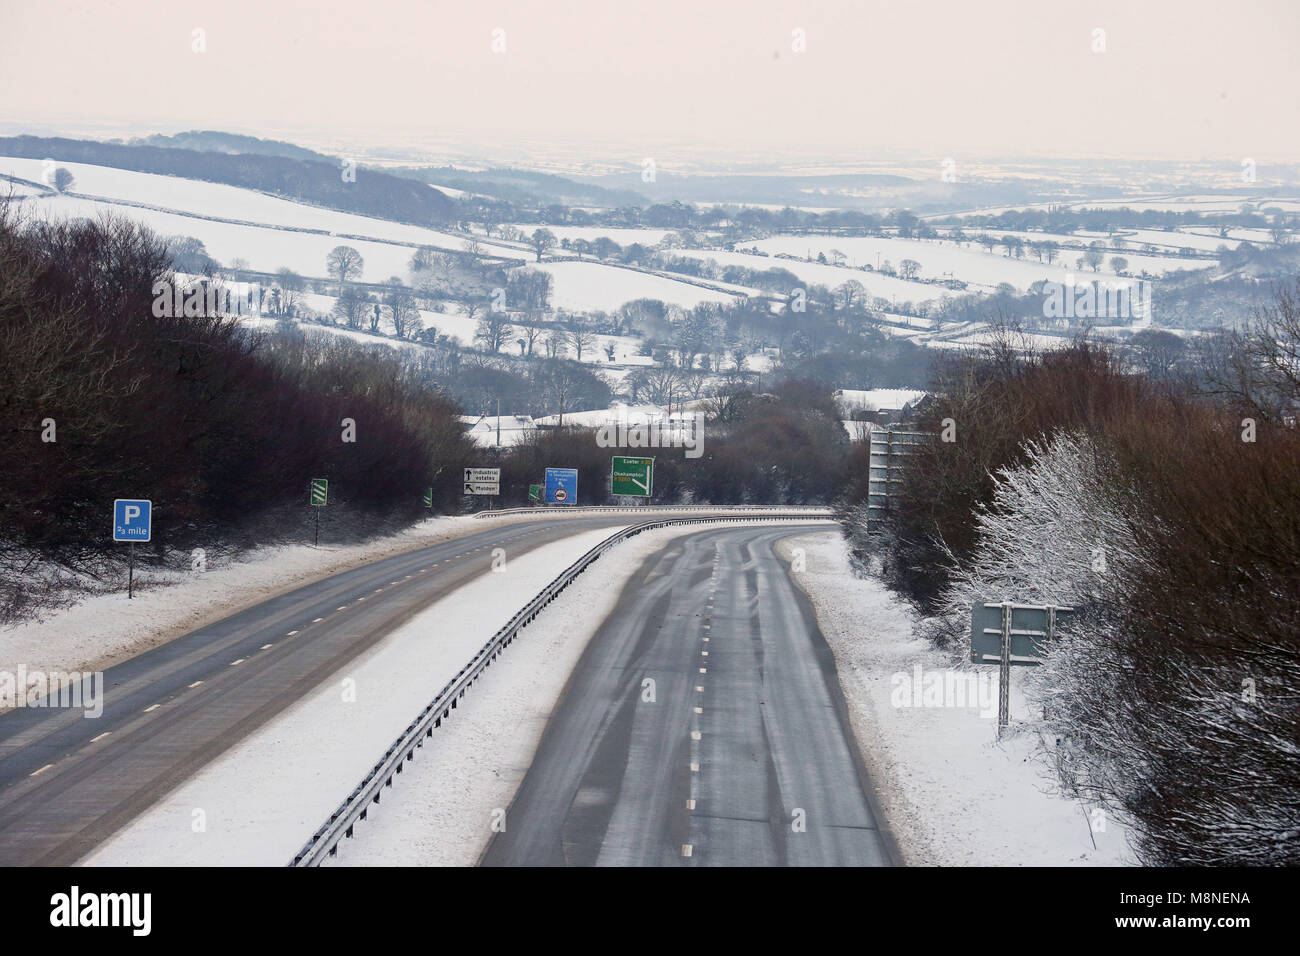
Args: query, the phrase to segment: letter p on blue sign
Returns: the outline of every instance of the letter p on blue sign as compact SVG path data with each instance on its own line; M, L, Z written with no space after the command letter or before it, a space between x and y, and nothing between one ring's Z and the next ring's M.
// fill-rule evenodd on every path
M151 501L138 499L114 499L113 540L121 542L148 542L151 537Z

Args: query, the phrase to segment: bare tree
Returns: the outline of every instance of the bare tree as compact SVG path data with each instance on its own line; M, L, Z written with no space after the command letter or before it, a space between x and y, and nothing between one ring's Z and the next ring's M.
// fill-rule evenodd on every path
M566 342L572 347L577 361L581 362L584 352L588 352L595 347L597 340L593 325L589 317L581 315L574 315L567 320L565 324Z
M391 277L387 283L388 287L383 299L385 316L393 327L394 333L398 338L414 338L423 325L410 290L396 277Z
M544 253L555 247L557 240L555 235L549 229L543 228L539 228L533 232L529 240L530 244L536 253L537 261L540 262Z
M364 261L360 253L353 247L340 245L335 247L327 256L327 268L328 274L337 280L341 288L349 281L362 275L364 267Z
M475 340L481 344L484 349L492 353L498 353L514 331L507 312L488 309L478 322L475 334Z

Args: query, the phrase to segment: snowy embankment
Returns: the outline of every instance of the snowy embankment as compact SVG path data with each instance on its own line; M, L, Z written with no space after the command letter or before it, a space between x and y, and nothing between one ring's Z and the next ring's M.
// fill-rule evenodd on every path
M462 536L537 516L497 517L491 525L470 516L431 518L398 533L360 544L341 546L286 545L259 549L219 567L210 558L207 572L157 572L137 567L135 598L129 600L125 591L93 596L37 621L0 629L0 672L15 672L21 664L31 671L93 671L105 668L224 617L322 577L406 551L427 547Z
M363 777L437 691L508 618L567 565L618 528L583 533L507 561L504 572L489 572L436 602L178 788L83 861L90 865L284 865ZM612 607L623 584L645 557L674 536L698 532L698 525L648 532L612 550L563 592L480 679L450 719L434 732L351 840L341 846L338 862L354 864L473 864L490 836L493 811L507 806L526 769L553 706L591 635ZM206 832L192 832L196 810L203 810ZM355 700L345 700L344 682L355 689Z
M913 636L914 614L877 580L854 577L844 539L832 531L783 540L778 549L789 559L792 547L804 549L807 570L791 575L811 599L822 632L834 653L855 736L891 828L907 863L918 865L1115 865L1132 863L1123 828L1075 800L1058 794L1030 709L1016 684L1023 682L1023 669L1013 672L1009 731L997 741L997 668L954 668L951 656Z

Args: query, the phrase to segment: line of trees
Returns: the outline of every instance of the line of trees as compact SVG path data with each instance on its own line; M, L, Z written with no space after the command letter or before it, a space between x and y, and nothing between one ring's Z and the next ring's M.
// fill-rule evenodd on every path
M433 484L440 508L455 508L459 501L458 468L472 454L449 397L408 376L396 358L358 349L315 347L301 337L251 335L234 320L216 316L156 317L152 308L155 283L176 281L164 242L133 222L110 218L22 226L0 208L0 412L4 433L0 448L0 527L0 614L13 617L51 597L39 588L45 571L101 575L121 551L108 541L108 510L114 497L151 498L155 505L154 537L144 556L161 559L173 549L259 543L295 534L307 520L306 489L309 478L327 476L340 507L333 527L340 534L364 534L409 521L422 512L421 492Z

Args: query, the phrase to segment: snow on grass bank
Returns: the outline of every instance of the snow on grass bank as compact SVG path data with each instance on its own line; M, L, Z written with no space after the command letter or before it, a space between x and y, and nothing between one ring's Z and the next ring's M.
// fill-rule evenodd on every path
M953 669L951 656L913 636L914 615L878 581L853 576L846 543L833 531L787 539L777 546L788 559L792 547L804 548L807 570L791 575L812 601L822 633L832 648L859 748L878 789L886 818L908 863L923 865L1119 865L1133 862L1122 827L1110 819L1090 837L1089 808L1058 794L1028 706L1017 685L1023 669L1012 673L1011 727L1000 744L996 738L997 668ZM956 676L970 706L909 706L927 703L926 674ZM911 692L919 666L922 682L915 695Z
M502 625L565 567L619 528L611 527L578 534L507 561L504 572L489 571L436 602L349 663L312 692L211 763L148 810L84 860L91 865L285 865L431 699ZM576 620L592 619L588 604L594 600L589 579L608 576L590 571L523 632L522 638L486 674L501 689L500 671L513 697L532 697L531 705L550 709L546 689L538 683L537 666L546 665L564 681L571 666L547 665L556 636L580 645ZM461 738L450 757L459 768L458 783L488 773L476 740ZM465 714L490 706L494 696L481 681L462 701ZM448 750L440 728L419 755ZM195 834L191 826L195 809L204 811L207 830ZM510 721L494 729L497 736L522 735L518 725ZM389 793L411 793L409 768ZM386 799L374 815L379 820L399 800ZM355 689L354 700L346 699L344 679ZM537 659L535 644L549 648Z
M223 566L210 565L206 572L176 573L137 568L135 599L128 599L124 585L122 591L94 596L38 620L0 629L0 672L16 672L20 664L33 671L91 671L103 669L181 635L313 580L402 552L434 545L454 538L536 516L492 518L492 525L468 516L430 518L398 533L358 544L342 546L289 545L260 548Z

